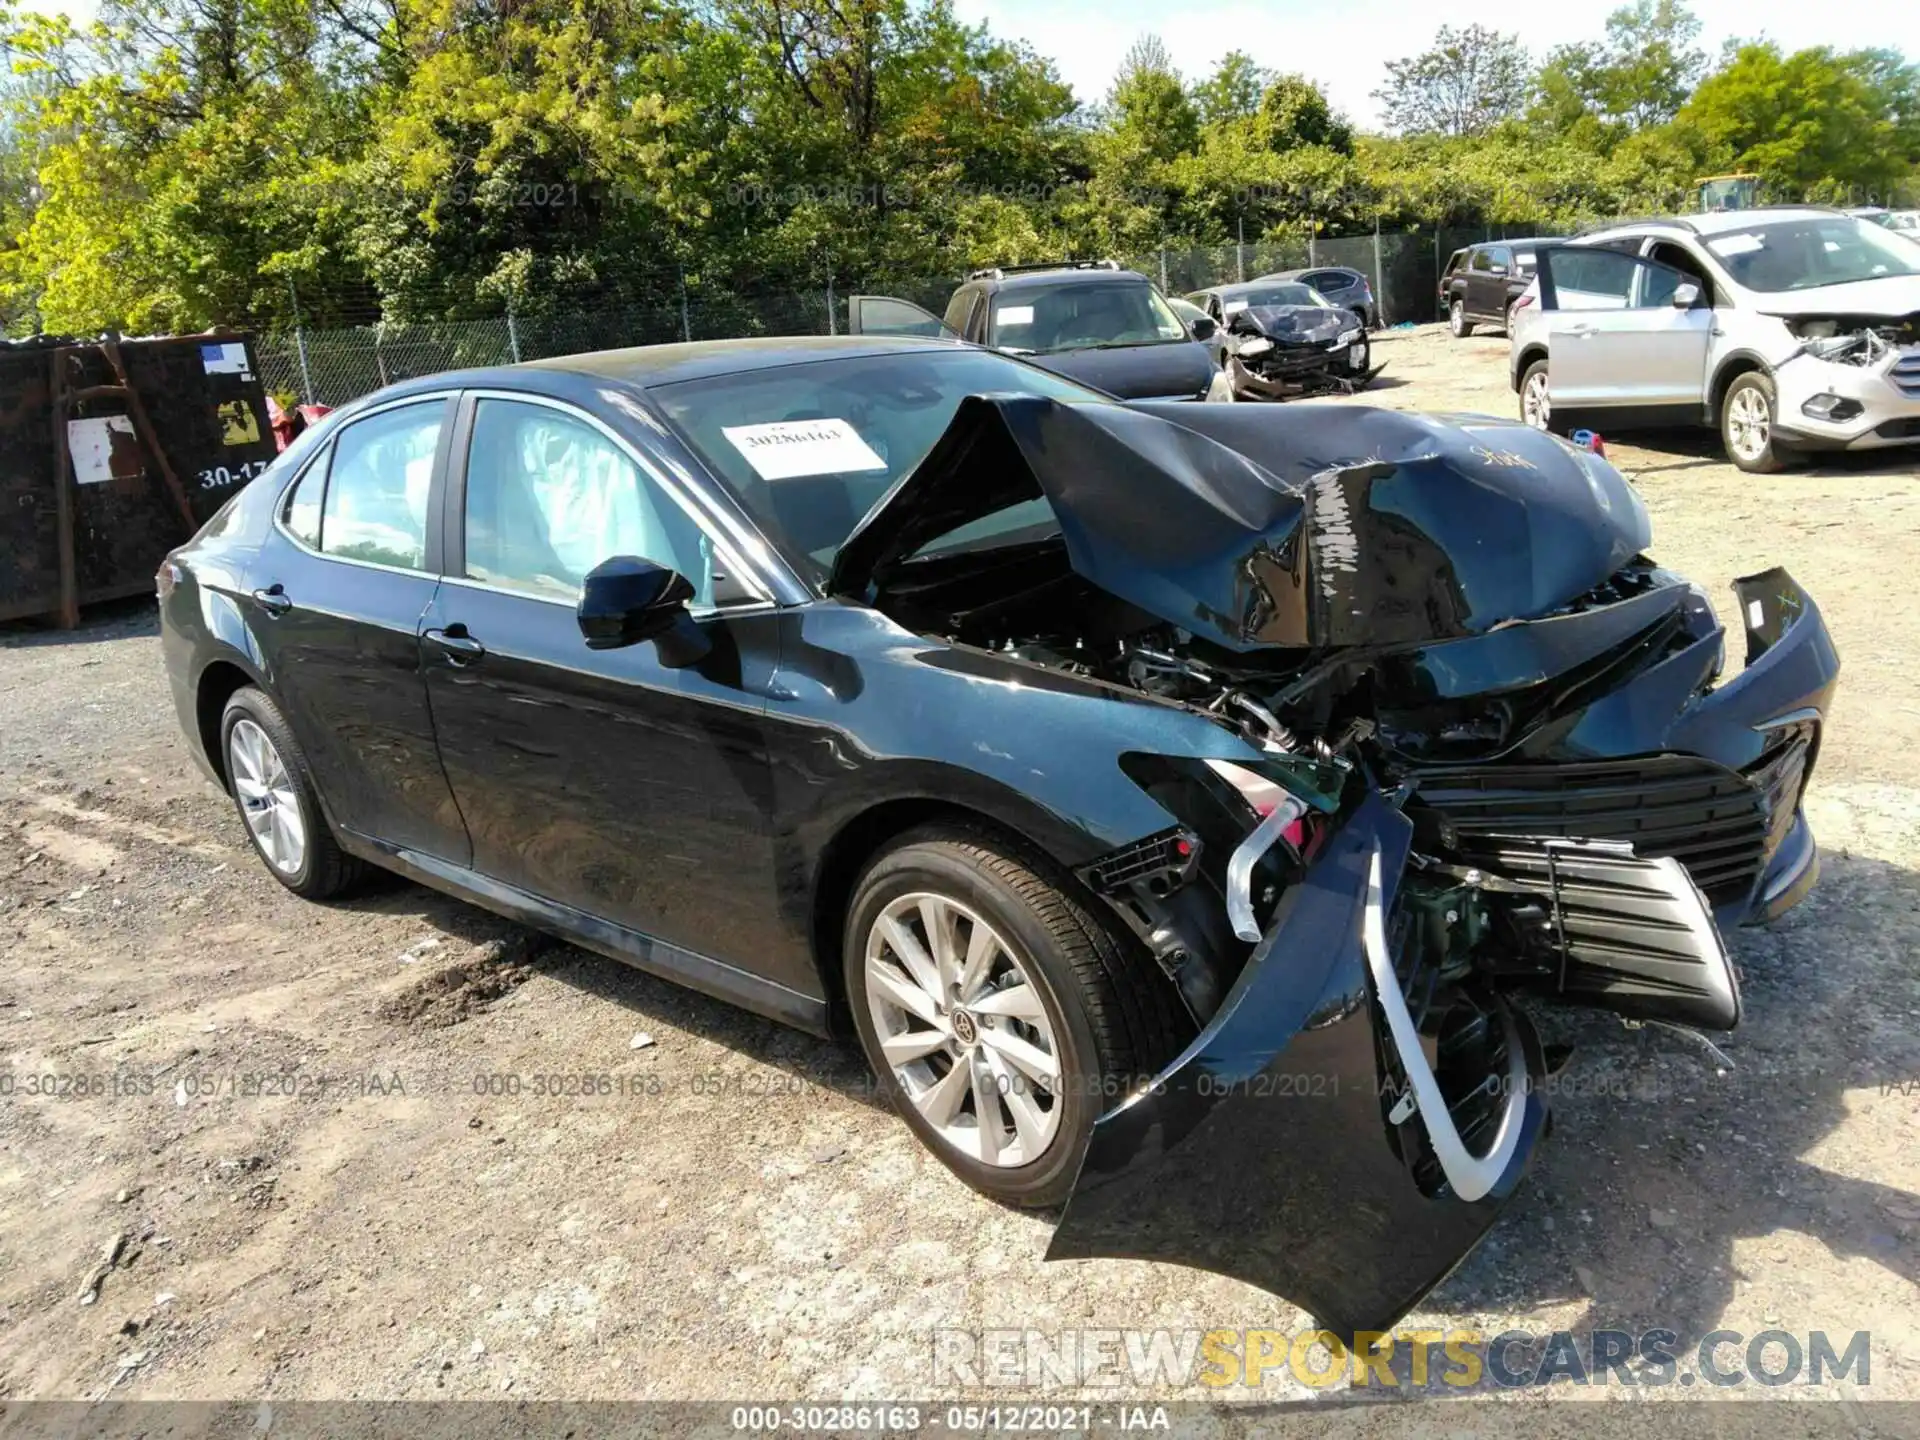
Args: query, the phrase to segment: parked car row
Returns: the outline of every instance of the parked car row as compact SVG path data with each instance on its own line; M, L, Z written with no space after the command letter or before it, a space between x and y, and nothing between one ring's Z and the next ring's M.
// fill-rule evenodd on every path
M856 294L849 302L850 334L956 338L1003 351L1127 400L1199 400L1276 399L1324 388L1349 388L1371 377L1367 329L1378 321L1378 308L1365 275L1342 266L1295 271L1169 298L1147 277L1110 261L994 267L976 271L954 291L941 317L907 299Z

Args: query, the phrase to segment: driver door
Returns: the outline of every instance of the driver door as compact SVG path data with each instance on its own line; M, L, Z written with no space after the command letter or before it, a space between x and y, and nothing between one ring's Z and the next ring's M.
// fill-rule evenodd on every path
M1539 256L1541 306L1547 325L1551 390L1555 409L1602 407L1676 407L1698 405L1703 394L1713 319L1713 308L1700 302L1680 305L1682 284L1699 291L1696 280L1662 264L1598 247L1568 246L1542 250Z
M421 624L427 691L444 771L473 840L472 868L491 882L679 949L756 969L789 948L777 943L771 773L761 723L777 652L774 610L732 554L637 450L582 411L529 394L481 393L465 399L448 499L443 581ZM591 651L577 627L575 606L584 573L614 555L635 555L679 571L695 588L689 612L712 645L708 657L679 669L666 664L654 643ZM767 976L797 990L816 984L800 975Z
M912 302L892 297L864 295L856 295L849 298L848 326L850 334L916 336L957 339L962 338L939 317Z

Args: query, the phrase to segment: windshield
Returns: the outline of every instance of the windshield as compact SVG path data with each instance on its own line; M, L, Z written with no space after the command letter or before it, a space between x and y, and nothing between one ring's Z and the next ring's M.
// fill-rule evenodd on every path
M1309 306L1328 309L1339 308L1305 283L1285 282L1222 295L1222 314L1232 314L1250 307L1287 306Z
M1050 286L1025 285L994 295L990 344L1021 353L1052 353L1081 349L1186 342L1190 336L1156 288L1142 279L1103 282L1068 282Z
M1880 227L1849 216L1831 215L1767 224L1716 235L1705 240L1708 247L1737 283L1751 290L1770 293L1806 289L1886 277L1920 275L1920 250Z
M949 425L963 397L987 393L1020 393L1073 402L1110 403L1108 396L988 350L931 348L830 360L674 383L652 389L649 397L797 570L817 581L825 578L840 547L860 519L892 486L916 467ZM955 532L949 540L962 541L1052 522L1044 500L1006 509Z

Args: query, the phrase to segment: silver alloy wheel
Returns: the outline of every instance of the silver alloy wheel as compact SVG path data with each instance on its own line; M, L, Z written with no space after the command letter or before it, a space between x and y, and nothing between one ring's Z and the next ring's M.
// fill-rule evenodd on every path
M1061 1046L1028 966L984 919L952 898L917 891L892 900L874 921L865 944L866 996L879 1045L900 1088L927 1122L959 1153L986 1164L1006 1168L1030 1165L1045 1153L1058 1134L1063 1108Z
M1548 373L1543 370L1530 375L1525 381L1522 395L1523 417L1528 425L1545 431L1549 426L1551 411Z
M1752 385L1738 390L1730 401L1728 415L1729 445L1738 457L1750 462L1759 460L1765 453L1770 439L1771 421L1770 407L1763 393Z
M307 845L305 825L289 771L267 733L253 720L243 716L234 723L228 739L228 769L249 829L264 859L282 874L296 875L304 864Z
M1456 299L1451 302L1449 315L1451 333L1458 338L1464 334L1464 306L1462 300Z
M1354 358L1350 359L1349 366L1350 372L1356 376L1363 376L1370 367L1370 342L1364 337L1352 346L1349 352Z

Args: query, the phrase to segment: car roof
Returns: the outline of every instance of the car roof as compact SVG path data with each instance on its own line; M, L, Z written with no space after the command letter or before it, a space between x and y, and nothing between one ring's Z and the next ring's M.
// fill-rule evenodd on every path
M1664 229L1675 229L1701 236L1712 236L1767 225L1820 216L1848 218L1844 212L1826 207L1809 205L1765 207L1753 209L1634 218L1600 226L1577 237L1583 241L1606 235Z
M721 374L774 368L826 359L881 355L925 349L952 349L959 343L949 338L902 336L783 336L686 342L565 355L532 361L509 370L565 371L648 388Z
M1223 298L1236 298L1241 295L1260 289L1270 288L1277 284L1305 284L1297 279L1278 275L1259 277L1253 280L1215 286L1203 292L1194 292L1217 295Z
M1037 286L1054 287L1063 284L1094 284L1118 281L1152 284L1147 276L1135 270L1096 267L1064 267L1007 273L997 277L979 277L981 281L1006 291Z
M1321 264L1278 272L1271 272L1256 278L1263 281L1299 281L1301 277L1307 274L1335 271L1355 276L1363 280L1368 278L1365 272L1355 267L1336 264Z

